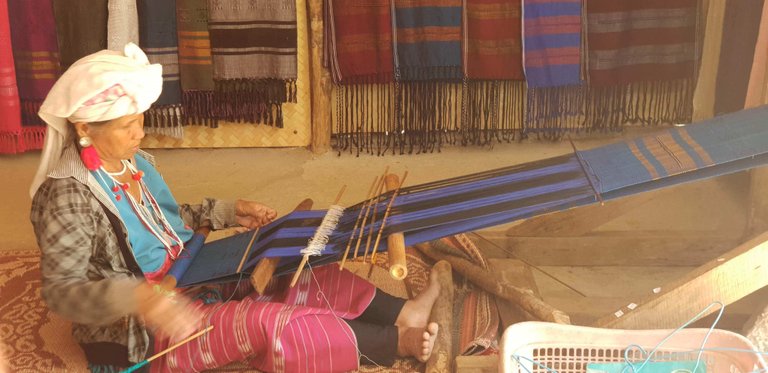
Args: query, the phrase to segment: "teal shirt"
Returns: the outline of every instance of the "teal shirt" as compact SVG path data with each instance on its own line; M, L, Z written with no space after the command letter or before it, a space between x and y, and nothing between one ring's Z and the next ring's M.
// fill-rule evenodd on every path
M130 202L121 190L119 193L122 197L120 201L114 201L120 216L128 231L128 238L139 266L143 272L147 273L157 271L164 262L166 257L166 251L161 241L156 237L145 227L131 207ZM162 177L154 167L137 153L136 158L136 167L144 173L143 180L146 186L157 202L170 225L183 242L187 242L193 235L193 231L185 226L179 214L179 207ZM101 171L90 171L95 178L110 196L116 195L112 190L113 184L111 179ZM147 208L151 206L145 197L144 203ZM163 230L157 227L158 232Z

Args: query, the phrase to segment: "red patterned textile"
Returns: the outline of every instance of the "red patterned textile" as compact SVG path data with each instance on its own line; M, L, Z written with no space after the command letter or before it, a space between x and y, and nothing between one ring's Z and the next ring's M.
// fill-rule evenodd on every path
M8 7L7 1L0 1L0 153L8 153L12 154L23 150L24 147L21 135L21 119L20 104L16 80L11 41Z

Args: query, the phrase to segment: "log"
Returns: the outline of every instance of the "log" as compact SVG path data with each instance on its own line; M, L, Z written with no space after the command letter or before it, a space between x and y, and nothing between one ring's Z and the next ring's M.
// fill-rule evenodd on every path
M435 260L444 260L451 264L452 268L478 286L484 290L504 299L510 300L518 304L527 312L543 321L554 322L564 324L570 324L570 320L567 314L545 303L534 295L528 290L516 287L502 281L498 281L494 276L489 276L489 272L465 259L460 258L448 255L442 255L431 249L429 245L425 244L418 244L413 246L426 255ZM432 245L436 247L443 244L438 241L433 241Z
M324 29L323 18L323 0L309 0L307 4L310 34L309 43L310 52L311 108L311 123L312 131L310 148L314 154L321 154L326 152L330 149L331 129L331 79L329 71L323 65L323 33Z

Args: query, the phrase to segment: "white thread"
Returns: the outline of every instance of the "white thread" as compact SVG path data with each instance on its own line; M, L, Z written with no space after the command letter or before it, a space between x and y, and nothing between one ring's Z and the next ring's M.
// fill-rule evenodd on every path
M121 160L122 168L120 171L116 172L110 172L105 170L107 169L104 169L103 165L100 167L107 175L112 176L119 176L125 173L128 168L127 163L129 163L125 160Z
M325 248L331 235L332 235L338 224L340 219L344 212L344 207L337 205L331 205L312 238L310 239L306 248L302 249L300 253L306 255L320 255Z

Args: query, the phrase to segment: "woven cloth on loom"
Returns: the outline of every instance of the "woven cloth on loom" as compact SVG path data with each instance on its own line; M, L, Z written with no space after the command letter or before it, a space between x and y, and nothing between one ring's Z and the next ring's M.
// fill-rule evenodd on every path
M45 132L45 126L37 114L41 104L57 78L59 73L59 56L56 35L56 27L51 2L47 0L9 0L8 3L12 37L13 55L16 71L16 78L22 110L22 131L25 150L42 148Z
M227 120L234 121L265 122L282 127L281 103L290 101L296 101L297 56L297 32L295 0L209 0L209 26L213 63L213 71L217 94L222 96L223 104L227 104Z
M107 48L111 50L122 51L126 44L131 42L139 46L139 29L137 5L135 0L109 0L108 5L107 42Z
M576 85L581 83L581 22L582 0L564 0L555 2L551 0L523 0L523 53L525 73L527 83L530 88Z
M461 61L461 23L462 15L461 0L394 0L395 5L394 22L396 26L395 37L396 71L399 79L407 81L418 80L460 80L463 76Z
M72 63L85 56L107 48L107 24L108 16L107 12L108 6L107 0L53 0L55 21L56 21L57 37L60 54L62 71L69 67Z
M145 124L149 131L179 138L183 137L181 101L181 90L179 76L178 53L178 47L176 31L176 5L175 0L141 0L137 3L138 7L140 38L141 45L151 63L161 64L163 68L163 89L159 98L145 114Z
M326 37L328 41L326 55L330 61L330 67L335 84L354 84L387 83L392 81L394 68L393 64L392 25L390 0L375 0L362 2L358 0L331 0L326 2L326 11L328 16L326 24Z
M216 107L213 96L214 86L210 42L208 28L208 0L176 0L177 29L179 48L179 66L185 121L197 124L205 124L216 128Z
M20 104L14 66L14 60L11 47L11 36L8 12L8 3L0 0L0 153L16 153L23 149L23 144L21 136L21 121Z

